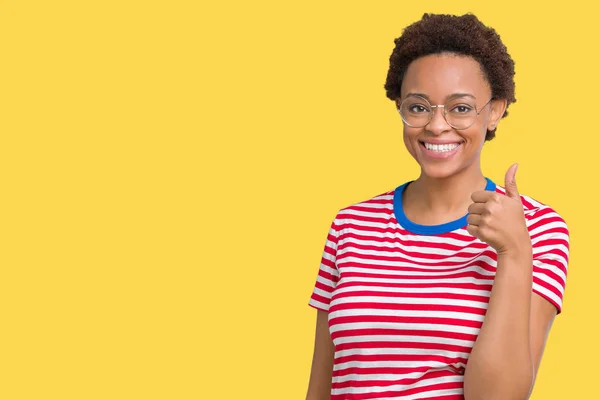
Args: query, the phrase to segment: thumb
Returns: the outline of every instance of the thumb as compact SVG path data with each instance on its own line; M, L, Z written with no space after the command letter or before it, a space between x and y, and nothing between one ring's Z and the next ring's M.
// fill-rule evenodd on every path
M509 197L520 201L520 196L518 192L516 181L515 177L518 166L518 164L513 164L508 170L505 176L505 185L506 193Z

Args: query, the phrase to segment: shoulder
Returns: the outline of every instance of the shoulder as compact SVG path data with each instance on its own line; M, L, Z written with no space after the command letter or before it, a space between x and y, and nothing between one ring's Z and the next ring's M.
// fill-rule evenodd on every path
M535 231L544 230L552 228L556 228L563 231L568 235L568 231L567 224L563 217L552 206L527 195L520 193L521 201L523 205L524 212L528 227L530 232ZM504 187L496 185L496 192L506 195L506 191Z
M349 223L356 222L376 222L381 219L389 218L393 213L394 194L396 189L392 189L353 203L349 204L338 210L334 223L339 226Z

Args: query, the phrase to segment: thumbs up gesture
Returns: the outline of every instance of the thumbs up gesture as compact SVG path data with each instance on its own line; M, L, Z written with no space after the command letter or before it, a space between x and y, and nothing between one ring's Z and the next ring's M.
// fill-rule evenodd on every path
M505 183L506 195L490 191L477 191L470 196L473 201L468 210L467 223L467 232L494 248L499 255L519 251L525 247L531 247L531 242L524 215L523 206L517 188L515 177L518 164L514 164L508 170L505 176Z

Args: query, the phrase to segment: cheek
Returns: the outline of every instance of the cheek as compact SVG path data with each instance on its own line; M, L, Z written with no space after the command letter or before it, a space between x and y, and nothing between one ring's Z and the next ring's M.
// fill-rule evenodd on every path
M411 128L410 127L406 128L406 126L404 129L403 138L405 146L411 155L415 156L418 144L418 142L416 138L418 136L418 132L413 132Z
M487 131L487 125L475 124L478 126L474 126L469 129L469 132L465 132L466 135L471 143L471 145L475 147L480 150L484 144Z

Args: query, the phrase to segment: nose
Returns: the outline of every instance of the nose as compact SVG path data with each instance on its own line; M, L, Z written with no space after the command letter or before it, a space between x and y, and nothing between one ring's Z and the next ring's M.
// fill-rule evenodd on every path
M436 106L433 109L433 115L430 121L425 127L427 130L436 135L440 135L445 132L452 129L452 128L447 122L444 116L444 107Z

